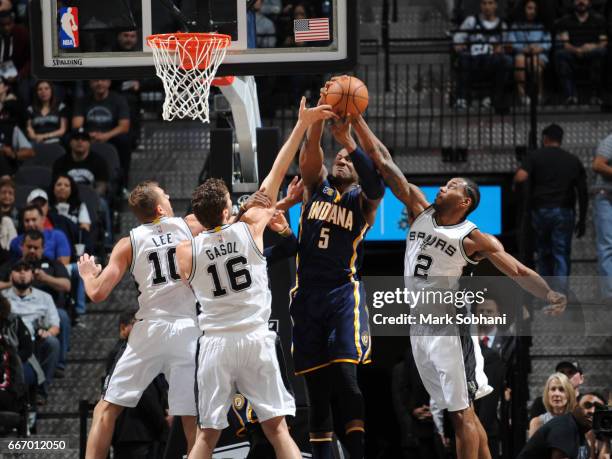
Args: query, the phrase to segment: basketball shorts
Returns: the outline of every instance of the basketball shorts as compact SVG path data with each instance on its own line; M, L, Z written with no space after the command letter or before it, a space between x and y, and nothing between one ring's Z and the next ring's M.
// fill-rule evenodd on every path
M468 408L474 399L479 398L490 393L491 389L484 371L484 361L478 344L474 338L468 335L430 336L411 335L410 339L413 353L417 368L422 381L427 391L438 407L453 412Z
M233 403L237 391L245 397L257 414L258 422L264 422L274 417L290 415L295 416L295 400L286 388L282 377L275 346L276 334L263 327L249 333L205 333L200 339L198 345L197 383L198 423L201 428L225 429L228 425L228 413Z
M137 405L144 391L157 375L163 372L169 385L168 401L170 414L180 416L196 416L195 396L194 392L197 342L202 333L196 323L195 319L183 318L171 321L160 319L146 319L137 321L132 328L125 351L117 360L105 382L102 399L118 405L131 408Z
M292 335L294 367L296 374L302 374L319 369L335 362L346 362L358 364L370 362L371 346L369 327L369 319L364 288L361 282L353 281L334 288L314 288L300 287L291 293L290 313L293 324Z

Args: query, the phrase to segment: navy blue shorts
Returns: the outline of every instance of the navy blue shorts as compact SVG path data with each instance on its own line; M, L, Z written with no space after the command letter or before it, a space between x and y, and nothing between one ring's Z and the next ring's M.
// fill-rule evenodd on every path
M294 365L296 374L301 374L321 368L335 362L348 362L357 364L370 362L371 346L365 291L361 282L353 281L337 287L327 288L298 287L291 292L290 314L293 322L292 349Z

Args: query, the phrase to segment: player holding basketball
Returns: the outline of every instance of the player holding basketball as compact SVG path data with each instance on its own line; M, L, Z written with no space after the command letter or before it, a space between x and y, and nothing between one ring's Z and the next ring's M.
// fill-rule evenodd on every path
M361 115L353 121L357 136L370 138L374 147L366 149L385 181L396 197L402 201L414 218L407 236L404 273L408 283L421 285L442 280L451 288L457 284L464 267L487 258L502 272L532 294L551 303L546 312L552 315L557 315L563 312L566 306L566 297L562 294L551 290L545 280L507 253L501 243L493 236L482 232L466 218L478 206L480 195L477 184L468 178L457 177L450 180L440 190L433 204L429 203L420 189L407 181L400 169L395 165L388 151L369 129ZM478 387L474 342L471 336L422 336L411 328L411 343L418 370L425 387L438 406L449 411L456 433L457 455L459 459L483 459L491 457L488 447L486 434L474 412L472 402L477 395Z
M295 402L283 383L275 348L275 334L267 329L271 310L271 294L269 290L266 261L262 254L264 229L274 214L279 187L309 125L316 121L336 117L325 105L307 110L302 97L298 121L288 140L280 151L269 174L262 183L260 190L270 197L272 208L253 208L246 211L237 223L230 224L232 204L228 190L222 180L210 179L196 189L192 199L194 214L206 230L191 241L182 242L177 249L177 258L181 277L189 283L202 307L197 320L204 334L199 341L197 372L197 399L199 429L194 447L189 455L191 459L210 458L223 428L228 427L227 416L236 389L247 398L255 410L265 434L274 448L277 459L296 459L301 457L301 453L289 434L284 415L295 415Z
M357 364L369 363L371 347L365 292L359 275L363 254L363 242L366 232L374 223L377 208L384 193L384 184L370 159L357 145L350 132L350 122L333 124L332 131L335 138L344 148L337 153L330 175L324 165L320 142L324 122L315 123L309 131L307 140L301 151L299 163L304 187L303 206L301 211L296 287L292 290L290 312L293 324L293 357L296 374L304 374L309 397L310 439L314 459L331 459L332 453L333 420L331 405L332 394L339 397L338 412L334 414L335 424L344 426L345 432L343 442L352 459L364 458L364 403L357 381ZM326 89L323 89L320 103L324 103ZM363 148L372 148L366 138Z
M108 265L103 270L89 254L83 254L78 263L79 273L83 279L88 296L95 302L104 301L127 271L131 273L139 288L139 309L136 314L137 321L130 336L126 350L118 359L105 383L102 399L96 405L87 444L86 459L107 458L116 419L124 407L135 407L145 389L158 374L164 373L169 383L169 414L181 417L189 449L194 444L196 431L194 383L196 344L201 333L196 323L196 300L191 290L180 279L175 259L176 247L180 241L190 240L203 229L192 214L184 219L175 217L168 195L154 182L142 182L134 188L129 197L130 208L142 224L131 231L129 236L120 240L113 249Z

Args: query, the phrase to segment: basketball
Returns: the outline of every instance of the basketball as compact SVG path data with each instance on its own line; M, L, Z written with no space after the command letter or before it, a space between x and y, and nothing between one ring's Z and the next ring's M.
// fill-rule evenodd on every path
M343 76L333 80L327 89L326 99L326 103L332 106L334 112L343 117L348 115L355 116L363 113L366 109L368 105L369 99L367 86L358 78L350 76Z

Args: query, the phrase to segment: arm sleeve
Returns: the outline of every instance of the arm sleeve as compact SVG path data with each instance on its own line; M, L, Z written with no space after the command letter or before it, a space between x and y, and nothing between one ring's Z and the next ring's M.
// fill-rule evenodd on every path
M117 94L117 110L118 120L125 119L129 119L130 117L129 107L127 102L125 98L121 95Z
M381 176L379 175L373 162L358 146L350 155L353 164L360 179L362 189L367 198L373 200L382 198L385 190L385 185Z
M44 298L45 303L46 301L47 308L45 316L46 324L49 327L55 326L60 327L60 321L58 312L53 300L51 296L45 293Z
M96 182L109 182L109 171L108 164L102 158L98 156L96 162L96 166L95 176Z
M283 259L292 257L296 255L298 248L298 242L296 236L292 233L289 237L285 238L277 244L269 247L265 248L263 253L269 266Z

